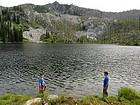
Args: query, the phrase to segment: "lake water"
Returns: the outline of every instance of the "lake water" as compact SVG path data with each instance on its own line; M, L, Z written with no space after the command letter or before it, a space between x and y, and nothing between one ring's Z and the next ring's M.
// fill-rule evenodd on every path
M109 45L91 44L35 44L31 44L0 44L0 94L9 93L9 92L16 93L29 94L35 96L38 92L38 79L39 79L38 75L41 73L45 73L45 78L47 85L47 92L50 94L65 95L77 97L82 97L88 95L96 94L98 95L102 95L103 77L104 79L103 72L108 70L110 79L109 86L109 95L116 95L118 90L119 89L124 86L132 88L140 92L140 47L130 46Z

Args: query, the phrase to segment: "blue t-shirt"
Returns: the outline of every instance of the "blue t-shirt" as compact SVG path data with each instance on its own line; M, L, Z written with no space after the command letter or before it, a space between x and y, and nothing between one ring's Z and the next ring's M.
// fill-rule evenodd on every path
M106 76L104 79L104 83L103 87L105 88L109 81L109 78Z
M45 84L44 78L40 78L39 81L39 85L44 86Z

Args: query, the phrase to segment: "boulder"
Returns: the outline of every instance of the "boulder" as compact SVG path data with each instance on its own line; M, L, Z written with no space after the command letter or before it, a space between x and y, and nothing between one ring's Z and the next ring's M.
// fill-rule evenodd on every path
M43 105L48 105L48 103L45 103L44 100L43 100L40 98L35 98L31 100L29 100L23 105L31 105L37 102L43 103ZM56 95L48 95L47 98L48 100L57 99L59 97Z
M41 98L33 98L35 99L29 100L23 105L29 105L33 104L37 102L41 102Z
M46 98L48 98L48 100L57 99L59 97L56 95L50 95Z

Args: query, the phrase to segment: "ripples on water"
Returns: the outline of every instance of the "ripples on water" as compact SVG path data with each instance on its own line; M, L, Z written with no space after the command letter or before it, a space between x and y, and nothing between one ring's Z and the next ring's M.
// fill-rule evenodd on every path
M140 92L140 69L139 71L140 65L140 47L125 46L111 45L82 45L78 44L68 45L63 45L33 44L0 44L0 90L1 94L11 92L17 92L27 94L36 95L38 92L38 76L41 72L45 74L45 79L47 83L47 89L48 93L62 95L60 94L70 95L76 97L81 97L87 95L96 94L101 95L102 93L103 72L108 70L110 79L109 90L109 95L116 95L119 88L125 86L135 89Z

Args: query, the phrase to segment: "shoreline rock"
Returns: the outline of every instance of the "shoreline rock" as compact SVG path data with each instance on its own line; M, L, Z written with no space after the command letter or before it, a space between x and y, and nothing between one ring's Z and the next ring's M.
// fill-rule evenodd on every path
M41 102L41 98L34 98L34 99L26 101L27 102L23 105L30 105L37 102Z
M34 98L34 99L26 101L27 102L23 105L31 105L37 102L42 103L45 105L48 105L48 103L45 103L44 100L43 100L40 98ZM47 96L48 101L49 100L56 99L59 97L56 95L51 95Z

